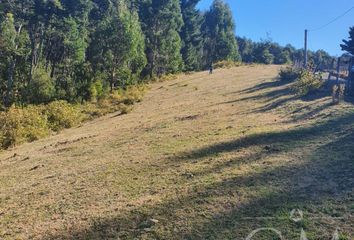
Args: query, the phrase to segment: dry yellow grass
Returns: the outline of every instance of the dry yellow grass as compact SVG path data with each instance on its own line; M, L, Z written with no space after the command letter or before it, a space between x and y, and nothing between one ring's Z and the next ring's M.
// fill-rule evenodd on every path
M331 97L325 96L315 96L311 99L300 99L289 93L289 84L276 81L279 66L243 66L224 70L217 70L212 76L204 72L179 77L175 80L153 84L142 102L136 105L131 113L121 116L113 114L97 119L78 128L65 130L58 135L0 153L0 239L241 239L258 227L273 227L279 229L287 239L297 239L302 228L307 231L309 239L328 239L336 227L340 227L343 239L348 238L353 230L353 182L354 108L349 104L330 106ZM289 211L298 207L305 212L305 220L296 224L288 218ZM262 235L257 239L270 239L270 235Z

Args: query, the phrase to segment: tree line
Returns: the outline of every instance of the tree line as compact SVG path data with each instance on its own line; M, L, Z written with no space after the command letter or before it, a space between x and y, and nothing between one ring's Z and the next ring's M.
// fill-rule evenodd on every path
M234 23L230 8L221 0L215 0L209 11L202 13L196 9L198 0L84 0L6 0L0 2L0 101L8 106L15 102L20 103L46 103L58 98L72 102L88 100L94 95L101 95L106 89L112 90L134 84L146 78L184 71L196 71L204 68L212 62L223 60L240 61L237 43L234 36Z
M301 51L289 46L283 48L276 44L269 42L255 43L246 39L235 39L235 25L230 8L223 0L214 0L209 10L203 13L197 9L198 0L31 0L0 0L0 105L49 103L54 100L65 100L71 102L80 102L98 98L118 88L123 88L157 76L185 71L197 71L207 68L213 63L221 61L240 61L251 62L284 64L301 58ZM313 53L315 62L329 62L329 56L324 51Z
M292 63L303 67L304 55L304 49L297 49L293 46L289 44L283 46L270 40L263 40L259 42L255 42L249 39L237 37L238 42L239 46L239 50L243 61L249 63L274 64L288 64ZM318 70L323 70L332 69L335 62L336 58L332 56L324 50L319 50L315 51L308 51L308 55L309 63L312 67Z

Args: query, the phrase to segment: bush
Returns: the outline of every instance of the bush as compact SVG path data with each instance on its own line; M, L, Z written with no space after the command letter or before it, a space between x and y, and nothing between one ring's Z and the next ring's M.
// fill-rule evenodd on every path
M91 101L95 102L104 96L105 92L104 86L102 82L103 81L97 80L91 84L89 89L90 99Z
M6 148L20 144L26 142L31 142L47 136L51 133L47 123L47 119L42 111L42 107L33 106L29 106L25 108L19 108L12 106L8 111L0 113L0 148Z
M131 105L142 100L144 94L146 89L146 85L131 85L126 90L120 89L113 92L107 98L102 98L96 103L87 103L81 106L81 112L85 115L84 120L88 120L105 115L109 113L120 112L123 114L129 113L132 110Z
M24 108L21 108L13 106L6 111L0 111L0 150L26 142L30 142L47 136L53 131L57 132L65 128L73 127L78 125L83 121L92 119L109 113L118 112L121 114L128 114L132 109L132 104L141 101L146 88L144 85L129 86L126 90L119 90L110 95L110 97L99 99L98 103L87 103L77 106L64 101L54 101L47 105L34 106L30 105Z
M213 65L214 68L216 69L225 68L229 68L241 66L243 64L240 62L238 62L226 60L225 61L221 61L214 64Z
M313 91L320 89L323 85L323 81L321 75L317 74L315 74L312 72L308 70L301 70L299 74L299 76L296 80L293 86L293 90L300 96L304 96L308 94Z
M123 95L124 95L124 99L123 103L129 105L131 105L137 102L141 102L143 98L146 88L144 85L138 85L134 86L131 86L127 88Z
M129 86L126 90L120 89L115 91L111 94L109 98L112 103L114 104L118 104L123 103L127 105L131 105L137 102L140 102L143 98L144 94L146 90L146 86L144 85L131 85L133 86Z
M55 94L55 88L53 79L51 78L49 73L43 68L39 67L40 68L36 69L32 77L31 81L26 89L26 94L28 102L31 103L37 104L50 102L53 98Z
M124 104L120 104L119 107L119 109L122 115L124 115L130 113L132 110L132 106L128 106Z
M297 79L300 75L300 71L292 67L288 66L289 67L283 68L281 69L279 75L280 80L283 81L293 81Z
M49 127L54 131L59 131L65 128L68 128L76 126L82 122L83 117L79 110L79 108L74 106L75 105L70 104L65 101L55 101L45 106L45 110L44 111L46 116L47 116Z

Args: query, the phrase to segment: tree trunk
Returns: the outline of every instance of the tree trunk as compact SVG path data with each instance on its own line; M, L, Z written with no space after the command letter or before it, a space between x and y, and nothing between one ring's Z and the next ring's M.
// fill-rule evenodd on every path
M55 61L52 65L52 67L50 77L53 78L55 73L56 68L56 64Z
M37 48L34 46L32 46L31 59L30 73L30 77L29 81L32 81L32 79L34 72L35 68L37 65Z
M149 60L150 64L149 69L150 67L149 72L150 78L152 79L154 74L155 62L155 58L154 53L152 48L150 52L148 55Z
M11 59L10 64L8 71L7 91L6 94L5 105L6 107L10 107L12 102L13 83L14 76L15 64L15 60L13 59Z
M110 85L110 90L112 94L114 88L115 74L115 68L113 68L111 72Z

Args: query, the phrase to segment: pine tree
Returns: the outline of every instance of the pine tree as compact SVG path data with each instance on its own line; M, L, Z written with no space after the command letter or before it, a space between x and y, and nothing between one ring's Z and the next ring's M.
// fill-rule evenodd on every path
M36 103L48 102L54 99L62 99L76 101L91 99L91 90L96 87L101 94L109 87L123 87L141 80L148 75L153 76L182 71L192 71L202 69L214 62L224 60L239 61L238 44L234 35L235 26L229 6L222 0L214 0L210 10L203 14L196 9L199 0L54 0L18 0L0 1L0 105L9 105L13 102L26 103ZM297 50L291 46L284 47L272 42L256 43L246 39L238 39L243 60L247 62L255 62L285 64L290 60L299 61L303 58L303 50ZM322 51L314 52L309 51L309 58L318 66L326 68L334 61L328 53ZM353 53L354 28L351 28L350 39L341 45L344 50Z
M210 9L205 16L205 21L203 29L204 30L206 45L205 43L206 64L212 62L216 62L224 60L239 61L241 60L238 50L237 42L235 36L235 26L230 7L222 0L214 0L214 1Z
M351 54L354 55L354 27L351 27L349 31L349 40L343 40L343 44L340 45L343 51L346 51Z
M191 71L200 70L202 66L201 65L202 56L203 40L201 28L203 21L203 17L200 12L196 10L196 6L200 0L181 0L181 6L184 23L181 31L181 35L183 46L181 52L183 57L184 63L184 70Z
M150 77L167 73L173 73L181 71L183 67L183 62L181 52L182 43L179 35L183 22L179 0L149 0L142 3L140 7L140 14L142 21L143 30L146 37L146 53L148 61L147 69L146 69Z
M129 10L125 3L122 1L118 1L117 4L110 6L109 15L100 23L93 38L94 42L92 42L91 50L93 53L92 60L95 68L108 73L108 77L111 90L118 84L123 87L128 83L134 81L139 77L142 70L146 64L144 39L137 13L133 10Z

